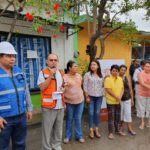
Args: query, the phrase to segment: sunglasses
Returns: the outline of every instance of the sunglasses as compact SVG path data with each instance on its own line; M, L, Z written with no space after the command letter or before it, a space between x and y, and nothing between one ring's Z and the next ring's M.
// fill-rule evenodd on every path
M53 61L57 62L55 61L59 61L56 59L50 59L51 63Z

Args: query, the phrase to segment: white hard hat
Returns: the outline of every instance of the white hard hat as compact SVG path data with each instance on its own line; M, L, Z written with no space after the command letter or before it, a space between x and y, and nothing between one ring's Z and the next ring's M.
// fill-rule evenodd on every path
M0 42L0 54L15 54L16 56L17 52L15 50L14 46L10 43L9 42L3 41L4 42Z

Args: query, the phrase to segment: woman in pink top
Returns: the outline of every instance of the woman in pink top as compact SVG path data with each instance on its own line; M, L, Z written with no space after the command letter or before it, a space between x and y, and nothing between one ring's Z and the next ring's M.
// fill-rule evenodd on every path
M137 101L137 116L141 118L141 123L139 127L140 129L144 129L145 125L144 117L149 118L150 118L150 61L146 61L145 63L144 70L138 74L139 85L138 94L139 95ZM148 121L147 128L150 125L150 121Z
M83 91L81 87L82 83L82 79L81 75L77 73L77 64L73 61L69 61L67 64L67 74L64 75L65 89L64 95L66 106L66 127L64 143L66 144L71 140L72 136L72 129L73 125L72 124L74 120L74 125L75 139L79 141L80 143L84 143L83 134L82 132L81 121L84 105L84 100Z

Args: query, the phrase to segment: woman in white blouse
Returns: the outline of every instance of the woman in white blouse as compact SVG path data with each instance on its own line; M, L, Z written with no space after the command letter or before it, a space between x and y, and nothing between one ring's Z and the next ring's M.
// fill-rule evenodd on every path
M102 137L101 136L99 131L100 123L100 111L102 103L103 95L103 80L101 71L100 64L97 60L93 60L89 65L89 71L85 74L84 79L84 89L86 97L86 102L89 103L89 126L90 130L89 132L89 136L92 140L94 137L94 132L95 130L95 136L98 138ZM94 125L95 125L95 129L94 130Z

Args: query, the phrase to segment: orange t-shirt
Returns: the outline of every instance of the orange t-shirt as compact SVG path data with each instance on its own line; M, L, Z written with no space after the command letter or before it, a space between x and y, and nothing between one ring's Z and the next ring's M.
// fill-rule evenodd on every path
M143 86L139 84L138 90L138 94L141 96L148 97L150 97L150 90L148 88L144 87ZM142 78L142 79L144 83L150 85L150 75L146 73L143 71L138 74L143 77Z

